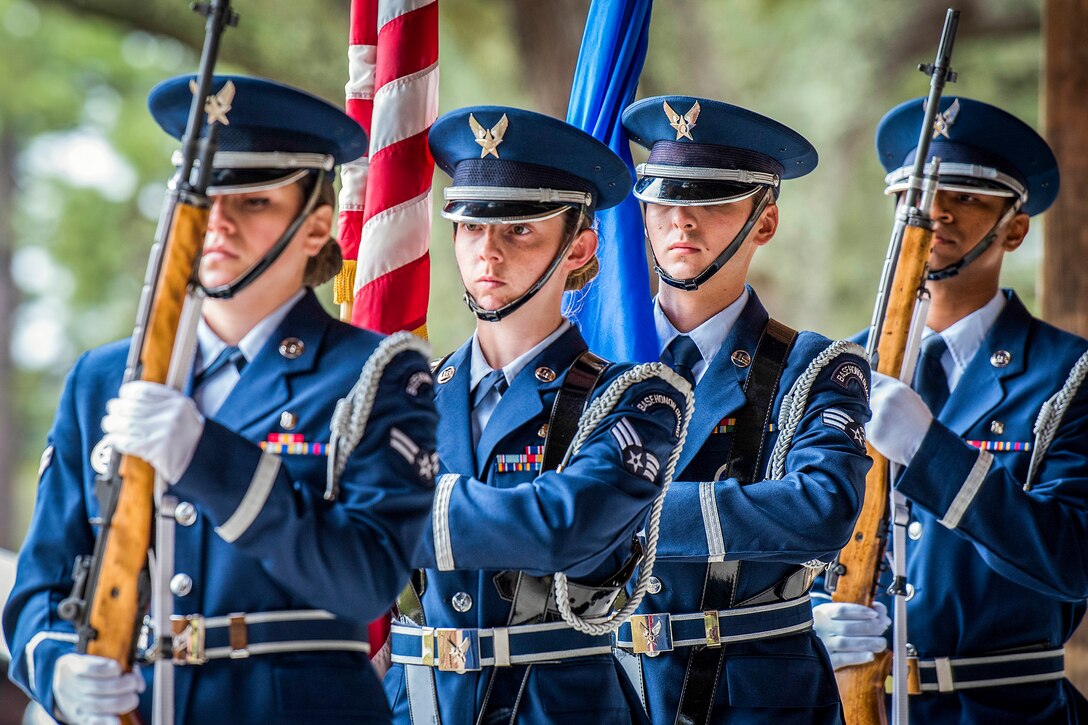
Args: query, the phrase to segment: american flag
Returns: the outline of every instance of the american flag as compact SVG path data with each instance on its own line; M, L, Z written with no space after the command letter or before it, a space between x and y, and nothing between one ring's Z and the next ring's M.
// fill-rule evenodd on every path
M347 263L337 282L337 302L354 305L349 317L353 324L385 333L408 329L424 336L429 292L429 248L433 162L427 146L427 133L438 111L438 0L352 0L347 111L369 131L369 157L345 166L342 173L343 186L340 199L339 240Z
M345 262L336 280L336 302L341 305L341 319L385 334L407 329L425 337L429 286L430 190L434 164L427 145L427 134L438 113L438 0L352 0L350 18L349 79L346 85L346 112L367 130L369 155L342 166L338 238ZM378 653L390 630L387 616L370 624L371 652Z

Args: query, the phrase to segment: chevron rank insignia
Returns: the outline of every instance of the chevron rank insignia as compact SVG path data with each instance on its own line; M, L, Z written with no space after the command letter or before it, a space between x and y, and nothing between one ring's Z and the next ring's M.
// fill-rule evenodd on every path
M530 471L540 471L542 466L544 446L526 446L524 454L500 454L496 456L497 473Z
M691 131L695 126L701 110L700 104L697 100L685 115L678 114L665 100L663 107L665 113L669 119L670 124L676 132L676 140L683 138L694 140Z
M280 433L270 433L266 441L260 442L260 447L267 453L277 455L310 455L317 456L328 455L328 443L308 443L302 434Z
M493 128L487 129L475 119L474 114L469 113L469 123L477 143L481 146L480 159L490 155L497 159L500 157L497 148L503 141L503 137L509 125L509 120L505 112Z
M621 452L621 460L626 470L633 474L654 481L660 468L660 463L654 454L643 447L641 439L637 432L626 417L620 419L613 427L611 432L618 444Z
M392 428L390 432L390 445L397 452L409 463L415 467L417 474L421 480L432 482L438 471L438 456L436 452L425 453L407 434L396 428Z
M852 442L860 448L864 448L866 439L863 426L854 421L853 418L844 411L836 408L829 408L823 412L822 417L824 425L843 431Z

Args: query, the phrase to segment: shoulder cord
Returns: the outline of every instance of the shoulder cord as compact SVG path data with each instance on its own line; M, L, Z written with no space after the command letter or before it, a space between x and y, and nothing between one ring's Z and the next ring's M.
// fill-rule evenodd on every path
M428 360L431 350L425 341L409 332L398 332L384 339L370 356L361 371L359 378L347 396L338 401L330 424L331 433L327 461L327 483L324 499L334 502L339 492L339 484L350 457L363 437L385 368L397 356L405 352L417 352Z
M612 411L628 388L635 384L656 378L662 380L684 395L685 402L678 443L673 449L664 468L661 491L651 507L645 552L633 594L622 608L602 621L586 621L571 610L567 576L561 572L555 573L554 580L556 603L564 622L580 632L592 635L610 634L618 629L638 607L648 588L656 556L662 506L687 436L688 424L694 408L694 397L689 384L671 369L661 363L644 363L636 366L619 376L590 406L579 422L578 432L568 451L564 464L577 452L603 419Z
M766 479L781 479L785 474L786 457L791 447L793 438L806 410L811 388L818 376L828 364L840 355L851 354L868 361L868 356L861 346L848 340L838 340L830 344L812 361L783 398L778 421L779 434L769 459ZM803 565L809 568L822 568L827 564L818 560L813 560Z
M1088 372L1088 351L1078 359L1072 368L1062 388L1042 405L1034 426L1035 438L1027 476L1023 487L1023 491L1030 491L1043 459L1054 437L1068 407L1077 393Z

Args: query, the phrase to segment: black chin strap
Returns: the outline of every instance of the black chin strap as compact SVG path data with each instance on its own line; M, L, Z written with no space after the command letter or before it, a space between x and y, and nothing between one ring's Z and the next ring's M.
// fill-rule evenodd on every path
M575 240L580 233L585 211L584 207L579 207L579 217L574 231L566 242L561 248L545 271L527 291L511 302L495 310L488 310L479 305L466 288L463 297L464 302L479 320L490 322L498 322L516 311L531 299L545 285L555 272L572 247Z
M673 287L687 291L692 291L696 290L705 283L735 255L769 202L773 192L771 187L767 186L751 214L745 224L732 241L704 271L694 277L686 279L675 278L669 274L661 267L651 246L651 253L654 263L654 269L662 281Z
M218 299L230 299L251 284L281 256L303 223L315 207L320 193L321 179L316 179L310 194L302 209L296 217L269 251L256 263L234 280L225 284L210 288L201 286L207 297ZM311 171L311 175L319 172Z
M955 276L965 267L982 255L992 244L996 239L1001 230L1019 211L1022 203L1017 199L995 224L978 245L977 245L959 260L939 270L932 270L927 273L927 280L932 281L944 280Z

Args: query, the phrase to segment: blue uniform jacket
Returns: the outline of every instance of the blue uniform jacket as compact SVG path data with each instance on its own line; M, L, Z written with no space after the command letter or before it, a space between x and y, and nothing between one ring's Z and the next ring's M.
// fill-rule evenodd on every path
M538 576L564 571L574 580L596 585L619 570L630 555L632 536L642 526L651 505L660 492L662 471L678 440L683 397L670 386L656 379L632 385L563 471L539 474L539 464L516 465L517 456L533 455L544 444L543 429L567 369L587 346L578 331L572 327L524 367L502 398L482 434L477 459L471 441L469 380L471 347L466 343L442 365L456 372L437 386L436 402L440 412L439 445L441 471L459 474L450 496L448 518L455 571L438 571L434 536L425 535L415 563L426 569L423 605L428 627L483 628L506 626L511 604L500 596L493 580L500 570L522 570ZM517 716L517 723L629 723L640 717L637 699L609 653L533 666ZM475 723L492 668L478 672L456 673L434 670L442 724ZM625 420L660 464L660 471L649 477L625 467L614 428ZM409 723L402 665L395 664L384 681L396 722ZM610 365L594 390L597 396L630 365ZM471 596L472 606L462 613L451 607L451 599L461 591ZM554 381L536 373L544 368L557 374ZM441 517L437 503L432 517Z
M811 560L831 561L848 539L860 509L865 475L872 461L866 455L861 427L868 421L869 366L864 359L853 354L840 354L825 367L813 384L807 406L786 459L786 476L739 486L735 479L716 480L718 467L723 464L731 434L730 420L745 403L743 386L750 367L737 365L734 350L753 354L769 315L754 292L722 347L695 388L695 411L674 481L665 502L655 575L660 581L660 592L646 596L638 613L698 613L711 545L728 560L742 560L736 594L737 603L765 591ZM839 715L838 693L827 654L812 630L782 637L724 645L725 661L715 692L712 723L836 722ZM641 655L648 709L654 723L674 723L691 648L685 647L652 656ZM792 347L776 395L774 417L776 423L785 393L830 341L815 333L801 332ZM777 425L765 443L762 471L778 433ZM711 495L701 494L701 482L714 481ZM728 609L727 603L708 603L708 608ZM705 456L704 447L722 455Z
M245 372L214 419L209 418L189 469L170 493L195 506L195 522L176 526L176 571L192 578L191 592L174 598L174 612L209 616L273 611L325 609L338 617L326 625L335 638L365 641L367 623L388 607L407 578L409 559L426 521L433 495L432 473L390 446L391 431L398 428L419 446L419 459L433 452L436 421L427 362L418 354L401 354L387 367L366 433L347 465L338 503L324 502L326 456L324 450L334 405L349 391L381 337L332 320L309 292L290 312ZM129 343L124 340L84 354L70 373L49 438L33 519L19 559L17 581L3 616L13 657L9 675L52 713L54 702L51 686L56 657L74 650L73 626L57 617L56 606L70 591L74 557L92 552L95 530L87 521L96 514L91 451L102 436L100 422L121 381ZM379 683L362 652L306 652L214 660L203 665L176 667L176 722L388 722L389 715ZM285 432L283 410L294 414L298 423L288 432L302 436L311 450L274 456L258 447L271 436ZM247 527L234 526L230 545L220 535L243 501L264 487L271 483ZM284 338L298 338L302 353L291 360L277 349ZM141 701L145 723L151 701L151 667L143 671L149 686Z
M1007 303L909 465L897 481L897 489L913 503L906 554L907 579L914 592L907 602L908 639L922 659L977 656L1004 651L1059 648L1069 639L1084 615L1088 584L1088 385L1082 385L1063 419L1029 493L1023 490L1034 443L1033 427L1042 404L1062 387L1073 364L1088 348L1088 342L1032 317L1013 291L1006 291ZM1062 723L1088 719L1088 702L1065 680L911 696L910 715L913 722ZM964 508L957 523L949 510L956 498Z

